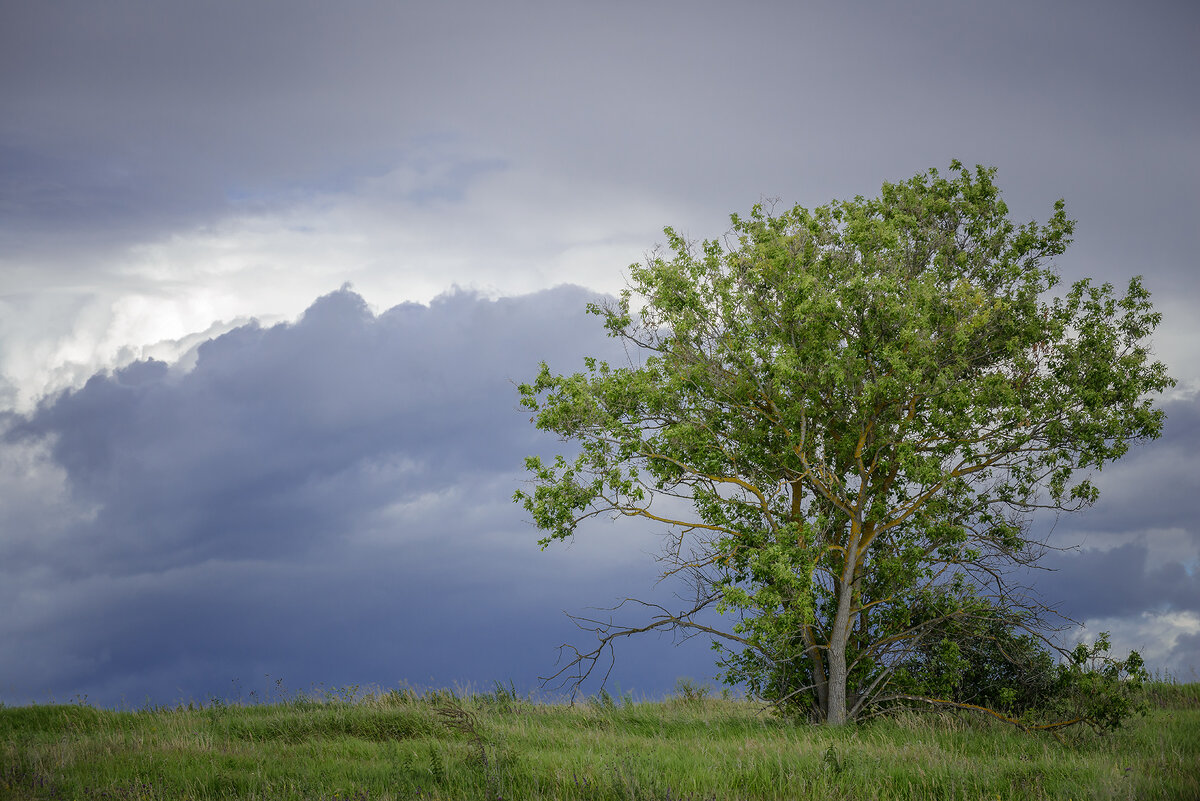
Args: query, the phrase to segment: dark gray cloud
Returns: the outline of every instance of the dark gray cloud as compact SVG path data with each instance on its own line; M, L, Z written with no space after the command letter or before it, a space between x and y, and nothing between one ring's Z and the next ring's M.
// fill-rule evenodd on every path
M31 416L7 420L6 535L1 546L6 653L0 660L0 697L16 701L82 692L102 703L224 695L235 677L257 688L267 672L300 689L314 683L441 684L513 679L526 688L551 667L557 645L575 635L561 612L649 590L654 543L625 531L572 548L539 553L536 533L511 501L527 454L555 449L518 409L513 381L531 378L543 357L560 370L579 366L582 354L611 348L596 322L581 312L592 293L565 288L492 302L464 292L443 296L427 307L410 303L373 315L359 296L345 289L320 298L296 324L240 327L201 346L193 369L184 374L160 362L141 361L45 401ZM709 675L713 666L701 646L676 651L646 643L624 661L617 680L651 691L664 691L678 674ZM40 498L27 497L42 473Z
M1200 657L1200 632L1180 634L1176 639L1171 653L1173 664L1180 666L1170 675L1176 680L1182 682L1200 682Z
M1106 550L1084 549L1080 552L1051 556L1043 564L1056 572L1040 581L1044 593L1063 614L1078 620L1129 616L1148 611L1200 611L1200 577L1194 564L1186 566L1176 560L1155 566L1148 564L1152 547L1146 544L1129 543Z
M1166 415L1161 437L1151 442L1133 445L1125 456L1091 477L1102 492L1097 506L1081 515L1062 521L1063 526L1094 532L1126 532L1183 527L1200 551L1200 525L1189 516L1179 513L1193 506L1200 493L1200 397L1162 401L1158 405Z
M168 567L172 558L223 557L235 549L259 555L300 547L334 521L381 501L371 493L415 492L512 466L511 455L530 433L513 425L513 389L504 378L522 372L513 355L532 352L499 335L530 311L510 300L487 306L470 296L446 296L431 308L415 305L396 307L375 319L359 296L343 291L322 298L294 325L242 327L200 347L193 371L172 377L163 362L139 362L48 401L16 434L55 435L53 454L79 492L102 505L100 525L117 536L104 539L103 548L120 550L128 570ZM392 466L398 485L376 486L359 480L363 466L404 456L405 466ZM295 489L313 481L309 497L295 498ZM147 554L145 540L160 544ZM565 309L546 317L564 319Z
M1195 397L1160 402L1167 416L1161 439L1133 446L1126 456L1093 477L1102 491L1097 505L1073 514L1036 516L1032 526L1053 548L1040 563L1050 571L1034 571L1026 577L1042 601L1086 627L1082 631L1072 628L1064 633L1068 641L1076 636L1093 637L1101 631L1112 632L1115 653L1138 649L1156 671L1166 671L1186 679L1197 667L1194 653L1185 646L1187 635L1200 629L1200 528L1195 517L1196 476L1200 471L1200 429L1200 404Z
M535 532L511 500L528 453L555 453L561 445L537 433L517 404L514 382L532 377L541 358L558 370L578 368L582 355L611 353L615 345L582 309L594 293L565 287L496 301L461 291L375 313L349 288L323 296L294 324L240 326L199 346L191 370L146 359L45 400L28 416L7 415L0 471L0 605L11 612L0 626L7 648L0 656L0 698L20 701L85 693L102 704L199 698L263 688L267 673L300 690L317 683L442 684L512 679L525 688L551 669L558 643L586 641L560 613L631 596L670 597L672 586L654 588L654 533L634 527L600 524L572 545L539 552ZM1200 611L1192 503L1186 485L1162 486L1164 477L1194 467L1196 403L1171 402L1165 437L1130 454L1130 466L1096 509L1060 521L1056 542L1086 536L1083 550L1051 555L1035 587L1067 615L1084 621ZM618 654L617 682L651 692L666 691L678 675L711 676L715 668L702 640L676 650L665 640L630 641ZM1141 516L1123 508L1140 495L1148 500ZM1166 665L1187 655L1180 639Z
M1200 487L1200 401L1194 399L1165 401L1161 405L1167 416L1161 438L1135 446L1122 458L1093 477L1102 492L1095 506L1074 514L1036 520L1036 525L1044 531L1052 529L1048 542L1066 550L1051 552L1042 564L1055 572L1035 577L1045 599L1069 616L1082 621L1132 616L1144 613L1200 613L1200 525L1194 512Z

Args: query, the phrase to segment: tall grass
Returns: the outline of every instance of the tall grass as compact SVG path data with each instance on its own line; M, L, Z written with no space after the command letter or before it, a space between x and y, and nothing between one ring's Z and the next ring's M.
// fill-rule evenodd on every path
M1200 686L1157 683L1147 689L1152 711L1112 735L1078 732L1068 745L961 713L913 712L836 730L781 721L750 701L713 697L688 684L676 698L652 703L603 694L576 706L535 702L500 687L491 693L346 692L255 705L215 703L129 711L102 710L78 704L0 708L0 799L302 799L316 801L385 801L391 799L622 799L648 801L728 799L1200 799Z

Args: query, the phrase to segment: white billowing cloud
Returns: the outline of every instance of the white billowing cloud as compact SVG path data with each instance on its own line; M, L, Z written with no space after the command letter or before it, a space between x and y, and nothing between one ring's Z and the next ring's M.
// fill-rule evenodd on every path
M591 186L585 195L559 178L498 168L465 170L454 185L418 182L411 165L403 167L357 184L351 192L312 193L285 206L231 215L201 227L130 246L106 266L120 279L114 286L86 287L68 294L31 295L8 300L0 334L0 370L18 389L12 406L25 411L46 394L79 384L93 373L149 356L174 362L197 342L193 332L220 333L251 317L267 321L294 319L314 296L349 281L382 308L408 301L425 303L455 285L493 297L530 292L554 284L573 283L612 293L623 287L625 268L663 239L660 227L687 214L643 199L624 197L616 186ZM456 164L473 165L473 159L439 154L439 163L452 173Z
M179 292L164 292L161 286L143 285L129 291L98 288L0 299L0 373L9 383L8 393L0 393L0 409L31 410L38 401L59 390L79 386L97 371L112 369L146 357L175 362L200 343L247 321L251 315L240 312L250 304L231 290L197 284ZM271 315L257 315L260 319L273 320Z
M44 392L75 385L97 370L149 354L147 346L253 316L263 320L295 319L312 297L350 281L382 308L406 300L425 302L456 283L496 297L571 282L608 292L620 287L620 270L658 242L667 223L697 238L723 234L727 215L767 195L810 206L861 193L952 159L996 165L1016 219L1043 218L1060 195L1081 223L1065 272L1122 281L1136 271L1169 304L1161 350L1179 377L1195 383L1195 254L1196 112L1191 97L1193 11L1176 7L1151 16L1113 5L1081 22L1071 9L1048 10L1027 3L900 12L888 5L736 8L701 2L686 13L653 4L610 10L545 4L499 9L477 2L455 9L367 4L353 12L223 4L201 10L132 2L120 14L86 7L28 5L7 15L0 55L0 116L11 122L0 135L0 372L8 402L26 410Z
M346 280L383 305L408 300L425 303L454 284L493 296L521 294L566 281L609 292L620 288L622 270L662 238L660 227L669 223L673 212L656 203L622 197L618 188L590 185L585 196L559 179L523 172L501 170L480 175L454 200L415 201L391 181L393 173L365 182L358 192L316 196L285 208L250 216L233 216L220 224L134 247L126 272L153 282L192 282L209 286L226 284L243 289L287 283L308 287ZM281 302L273 290L266 302ZM292 307L296 301L285 295L282 300Z
M219 219L126 246L96 263L95 271L112 279L65 290L22 293L0 298L0 373L12 384L10 406L27 411L44 394L77 385L95 372L149 356L175 361L195 342L194 331L216 334L252 317L266 321L293 320L314 296L348 281L382 308L406 301L427 302L453 285L494 297L520 294L567 281L611 294L623 287L626 268L664 240L660 229L667 224L694 238L720 237L728 228L725 211L743 210L758 197L732 198L720 213L669 195L637 194L614 182L594 179L582 184L537 169L444 147L421 157L437 167L402 164L337 190L304 192L257 207L232 207ZM1170 396L1188 399L1198 380L1191 357L1198 321L1160 291L1165 320L1153 342L1182 386ZM1092 267L1067 260L1072 270Z

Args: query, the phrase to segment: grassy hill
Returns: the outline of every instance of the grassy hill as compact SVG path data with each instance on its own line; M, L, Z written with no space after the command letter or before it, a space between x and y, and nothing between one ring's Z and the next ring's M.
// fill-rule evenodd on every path
M1158 684L1148 687L1149 712L1110 736L1078 730L1064 743L964 713L914 712L837 730L780 721L751 701L711 698L687 684L682 696L657 703L603 695L573 706L530 702L505 691L462 696L444 692L331 693L260 705L214 703L132 711L103 710L81 705L0 706L0 799L250 799L332 801L384 801L392 799L641 799L645 801L733 799L1200 799L1200 685Z

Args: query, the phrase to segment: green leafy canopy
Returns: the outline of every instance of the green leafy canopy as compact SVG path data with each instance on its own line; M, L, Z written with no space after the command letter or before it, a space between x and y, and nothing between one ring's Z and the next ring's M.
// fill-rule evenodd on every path
M515 494L543 533L542 546L573 536L583 519L610 514L655 520L666 536L666 574L686 574L698 591L693 609L662 617L662 626L687 628L704 606L716 606L736 621L722 633L730 678L751 681L792 671L798 684L773 691L813 699L823 717L839 723L885 690L891 671L936 624L964 608L953 600L986 591L1000 608L1015 603L1002 570L1037 558L1024 524L1036 508L1079 509L1098 497L1087 475L1124 454L1131 443L1160 435L1163 418L1150 396L1174 384L1146 341L1160 319L1139 277L1120 294L1110 285L1078 280L1060 297L1048 297L1059 281L1051 260L1065 251L1075 228L1060 200L1047 223L1014 224L993 180L995 170L952 163L947 177L932 169L903 182L883 184L881 195L777 212L761 205L739 217L723 239L691 243L667 227L667 249L630 268L629 285L616 302L588 307L638 357L618 366L588 358L583 372L556 375L544 362L536 379L518 388L538 427L579 444L572 458L527 459L533 487ZM952 600L937 617L913 620L914 602L928 608L934 595Z

